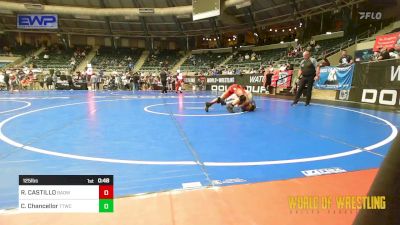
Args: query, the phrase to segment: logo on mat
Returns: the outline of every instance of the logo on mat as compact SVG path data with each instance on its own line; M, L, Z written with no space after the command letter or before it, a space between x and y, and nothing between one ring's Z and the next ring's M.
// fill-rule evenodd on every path
M341 168L337 167L331 167L333 168L328 168L316 169L300 171L306 176L316 176L329 174L333 174L347 172L347 171Z

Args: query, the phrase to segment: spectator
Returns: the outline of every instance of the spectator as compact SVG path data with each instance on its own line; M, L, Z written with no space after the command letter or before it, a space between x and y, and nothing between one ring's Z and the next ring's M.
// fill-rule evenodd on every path
M57 72L60 72L57 70L53 75L52 79L53 81L52 89L55 90L57 85L58 77L57 76Z
M348 55L346 50L343 50L341 54L341 56L339 60L339 66L347 66L353 64L353 58L349 55Z
M392 49L389 49L389 54L391 58L395 59L399 59L400 58L398 52L396 52L394 48L390 48Z
M314 39L312 39L309 44L311 48L314 48L316 43Z
M271 66L267 68L264 73L263 86L264 86L266 90L266 94L269 94L270 92L271 82L273 74L274 76L274 71L273 66L272 68Z
M320 49L321 47L318 43L315 47L315 51L318 52Z
M6 85L7 91L10 91L10 82L9 84L10 78L10 74L6 72L4 74L4 81Z
M93 91L97 91L97 77L95 73L93 73L90 78L91 90Z
M53 81L52 74L51 76L50 74L46 76L45 81L46 81L45 84L45 89L49 89L47 90L53 89Z
M382 47L384 48L381 48L380 53L380 57L379 55L378 60L385 60L390 59L390 57L389 52L386 47Z
M370 60L371 61L378 61L378 60L380 56L380 52L378 51L374 51L373 55Z
M320 67L330 66L330 62L329 61L326 57L325 55L324 57L319 64Z

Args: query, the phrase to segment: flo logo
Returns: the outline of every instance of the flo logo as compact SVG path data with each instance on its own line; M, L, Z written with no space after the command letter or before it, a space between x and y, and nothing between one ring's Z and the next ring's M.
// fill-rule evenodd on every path
M382 17L382 13L380 12L359 12L360 16L360 19L368 20L369 19L376 20L380 20Z

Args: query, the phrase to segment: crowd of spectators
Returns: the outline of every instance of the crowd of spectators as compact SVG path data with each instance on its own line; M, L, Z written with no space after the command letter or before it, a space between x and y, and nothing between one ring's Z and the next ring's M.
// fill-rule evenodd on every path
M45 48L43 52L39 55L31 55L29 60L27 64L28 64L30 68L49 69L53 68L54 69L64 69L70 72L74 71L79 64L86 56L91 49L91 46L76 46L72 48L65 47L64 45L59 44L55 44Z
M146 60L142 67L143 70L151 70L158 69L162 67L166 67L170 68L177 63L177 62L182 56L178 51L172 50L155 50L150 53L150 54Z
M115 49L111 47L102 47L96 51L96 56L92 59L91 63L95 69L99 69L111 71L117 70L118 72L129 71L133 70L136 63L140 56L142 51L141 49L127 48L119 48Z
M370 61L378 61L390 59L399 59L400 57L400 46L395 47L397 48L391 48L383 47L374 52L371 58L370 57Z
M12 46L8 45L4 45L0 47L0 55L12 57L17 56L22 56L24 57L28 55L33 51L36 50L36 47L32 45L23 43L22 45L18 45Z

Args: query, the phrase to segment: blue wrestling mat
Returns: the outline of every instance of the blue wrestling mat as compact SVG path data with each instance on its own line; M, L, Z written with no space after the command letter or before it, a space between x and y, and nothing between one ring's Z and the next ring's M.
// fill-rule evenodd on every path
M329 168L341 172L367 169L379 167L400 125L399 113L377 111L324 104L314 104L308 108L301 103L294 107L290 107L290 101L263 97L254 97L258 107L255 112L230 114L221 105L214 105L207 114L204 110L204 102L216 97L218 93L204 92L162 95L158 92L116 92L51 91L47 92L25 92L17 94L4 93L0 97L0 172L3 182L0 186L0 208L15 208L18 204L18 174L113 174L116 197L142 193L179 189L188 186L216 186L278 180L300 177Z

